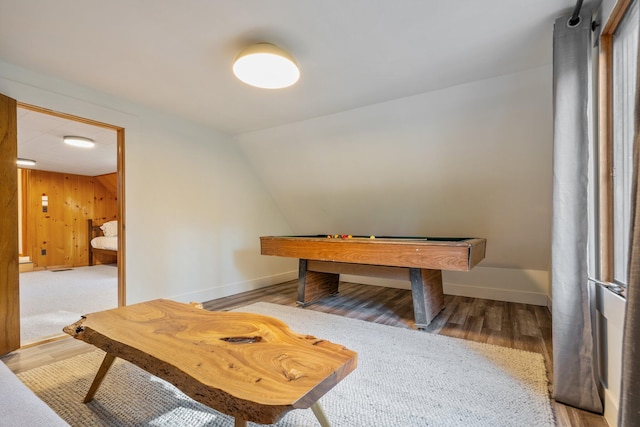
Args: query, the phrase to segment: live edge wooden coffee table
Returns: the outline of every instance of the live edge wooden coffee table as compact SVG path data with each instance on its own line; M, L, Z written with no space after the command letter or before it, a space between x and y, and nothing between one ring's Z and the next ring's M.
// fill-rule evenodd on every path
M317 400L357 367L357 354L341 345L313 337L292 332L286 324L272 317L250 313L232 312L211 312L191 305L165 300L155 300L147 302L89 314L77 322L64 328L67 334L98 347L107 353L85 399L85 403L90 402L116 357L122 358L171 383L195 400L235 418L235 426L246 426L248 421L264 424L276 423L289 410L311 408L322 425L329 425Z

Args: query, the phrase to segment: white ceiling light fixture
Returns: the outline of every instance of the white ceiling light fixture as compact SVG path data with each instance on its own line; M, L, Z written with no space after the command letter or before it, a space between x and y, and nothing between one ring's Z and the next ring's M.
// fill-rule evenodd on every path
M36 165L36 161L34 160L22 158L17 158L17 162L16 162L18 166L34 166Z
M233 65L233 72L238 79L251 86L268 89L278 89L288 87L296 83L300 76L300 72L294 58L289 54L271 43L259 43L248 47L240 52L236 58Z
M63 139L66 144L71 145L76 147L89 148L93 147L95 145L94 140L89 138L77 136L64 136Z

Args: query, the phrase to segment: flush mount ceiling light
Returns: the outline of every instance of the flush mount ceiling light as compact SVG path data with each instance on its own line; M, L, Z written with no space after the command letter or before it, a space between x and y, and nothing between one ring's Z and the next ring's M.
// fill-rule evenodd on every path
M64 136L63 139L66 144L78 147L87 148L93 147L95 144L93 139L77 136Z
M36 161L34 160L22 158L17 158L17 165L20 166L34 166L36 165Z
M295 61L291 55L274 45L269 43L259 43L248 47L240 52L236 58L233 67L233 72L238 79L252 86L268 89L275 89L284 88L292 85L297 82L300 76L300 72Z

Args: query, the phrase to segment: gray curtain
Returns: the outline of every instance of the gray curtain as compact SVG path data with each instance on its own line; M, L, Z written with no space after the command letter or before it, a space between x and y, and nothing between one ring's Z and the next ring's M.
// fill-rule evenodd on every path
M631 427L640 426L640 180L639 170L640 166L640 46L639 44L635 105L635 127L633 161L634 168L633 175L631 212L630 250L629 273L623 341L622 376L621 395L619 413L619 427Z
M596 366L595 345L592 316L593 286L588 280L588 208L589 147L592 143L591 136L592 123L591 104L591 11L583 7L579 23L573 27L568 26L569 16L556 19L554 30L553 48L554 116L552 268L553 396L559 402L601 414L603 407L599 392L599 383Z

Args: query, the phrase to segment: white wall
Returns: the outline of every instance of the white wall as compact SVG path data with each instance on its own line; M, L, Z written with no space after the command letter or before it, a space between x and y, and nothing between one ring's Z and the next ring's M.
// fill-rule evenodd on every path
M160 297L186 301L202 301L290 279L296 263L291 260L260 256L259 236L265 234L283 234L291 232L283 217L231 138L212 130L154 112L145 108L5 63L0 61L0 92L22 102L119 126L125 127L126 249L126 266L127 302L132 303Z
M297 268L295 260L259 256L260 234L321 233L476 236L488 238L487 259L470 273L445 274L445 292L545 305L548 293L551 198L551 68L547 66L520 73L472 83L236 137L251 165L228 136L103 94L0 62L0 91L19 101L125 127L126 137L127 301L134 302L160 297L188 300L203 300L293 278Z
M444 276L445 292L546 305L549 293L548 275L550 259L552 159L552 71L550 65L520 73L484 80L287 125L235 136L238 142L295 233L454 236L487 237L487 256L480 266L468 273Z

